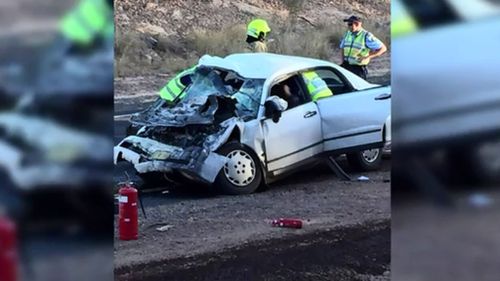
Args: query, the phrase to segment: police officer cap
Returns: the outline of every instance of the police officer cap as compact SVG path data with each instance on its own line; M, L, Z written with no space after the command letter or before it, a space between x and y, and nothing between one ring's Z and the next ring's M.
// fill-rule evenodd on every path
M350 16L349 18L342 20L345 22L360 22L362 21L361 18L353 15L354 16Z

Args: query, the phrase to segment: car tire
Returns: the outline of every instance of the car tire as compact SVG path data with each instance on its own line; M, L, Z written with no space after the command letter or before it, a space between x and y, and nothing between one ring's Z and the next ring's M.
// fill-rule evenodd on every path
M382 162L382 157L383 153L381 148L377 148L373 149L367 150L346 154L349 165L358 171L374 171L380 169Z
M233 141L224 145L219 149L218 153L229 158L229 160L220 171L214 183L215 188L221 193L231 195L236 195L249 194L255 192L261 184L263 178L259 160L257 159L252 150L242 145L239 142Z

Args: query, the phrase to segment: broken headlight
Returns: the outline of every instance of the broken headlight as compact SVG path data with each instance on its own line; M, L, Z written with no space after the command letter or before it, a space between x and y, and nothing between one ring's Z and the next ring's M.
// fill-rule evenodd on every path
M54 146L48 149L45 154L47 160L53 162L65 163L74 161L78 159L81 155L81 149L75 145L67 144L66 145L62 145Z
M170 152L166 151L155 151L151 154L150 158L154 160L165 160L169 158L171 154Z

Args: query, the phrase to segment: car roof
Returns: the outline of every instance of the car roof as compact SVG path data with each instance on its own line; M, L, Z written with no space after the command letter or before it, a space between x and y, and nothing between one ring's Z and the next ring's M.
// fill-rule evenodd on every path
M317 59L303 57L284 55L269 53L242 53L238 54L232 54L223 58L215 56L205 55L199 60L199 65L207 66L230 70L237 72L241 77L252 79L274 79L280 76L307 69L321 67L330 67L335 69L342 73L353 85L357 89L361 89L370 88L377 85L368 82L360 78L354 74L333 63Z
M315 59L293 56L281 55L269 53L244 53L240 54L233 54L223 58L206 55L200 59L200 65L212 66L235 71L240 75L246 78L261 79L266 79L277 74L286 73L321 66L332 66L332 64L328 62Z

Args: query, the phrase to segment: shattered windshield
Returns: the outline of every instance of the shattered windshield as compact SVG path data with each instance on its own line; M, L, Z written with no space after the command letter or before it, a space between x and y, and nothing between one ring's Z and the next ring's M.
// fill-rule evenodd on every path
M248 116L256 119L258 113L264 80L253 79L249 79L244 81L243 85L231 96L237 100L236 108L239 112L240 116Z
M264 79L248 79L240 77L236 73L229 71L218 70L211 68L203 67L199 67L196 71L193 77L193 83L186 89L186 93L183 102L189 102L191 99L204 96L217 95L229 96L236 100L237 102L236 106L239 116L243 118L256 118L258 113L264 81Z
M192 78L193 82L190 86L186 88L186 92L183 101L188 101L194 98L212 95L230 95L221 78L219 72L213 69L204 67L199 67L193 75Z

